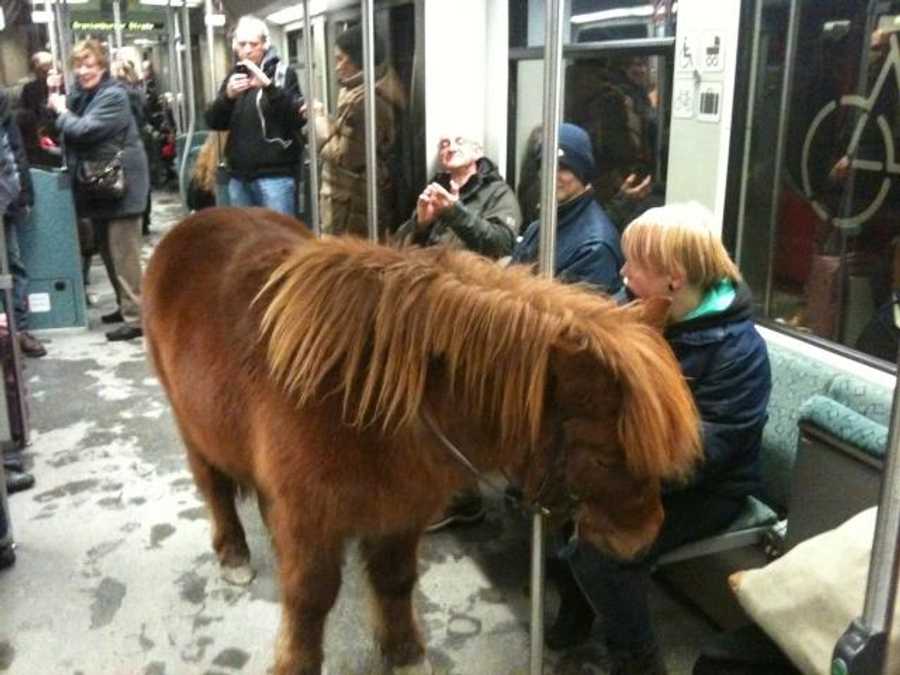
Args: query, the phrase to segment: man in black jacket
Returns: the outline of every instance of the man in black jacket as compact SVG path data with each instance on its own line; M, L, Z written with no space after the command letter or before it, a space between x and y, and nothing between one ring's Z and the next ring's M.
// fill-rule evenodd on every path
M304 122L299 112L302 98L296 73L278 58L269 42L268 26L261 20L250 15L239 18L232 44L239 61L224 80L217 97L206 112L206 119L210 129L230 131L225 153L230 173L228 192L231 206L263 206L291 215L296 215L296 179L301 153L301 141L298 133Z

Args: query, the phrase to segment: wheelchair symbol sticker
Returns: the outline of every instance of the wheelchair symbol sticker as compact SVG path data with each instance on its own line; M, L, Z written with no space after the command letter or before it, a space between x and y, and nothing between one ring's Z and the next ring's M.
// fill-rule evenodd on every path
M679 38L676 59L677 70L690 73L699 68L698 60L696 54L697 52L695 36L691 35L684 35Z
M723 40L721 35L717 33L705 33L702 38L700 52L698 55L699 69L704 72L722 72L724 68L725 53Z

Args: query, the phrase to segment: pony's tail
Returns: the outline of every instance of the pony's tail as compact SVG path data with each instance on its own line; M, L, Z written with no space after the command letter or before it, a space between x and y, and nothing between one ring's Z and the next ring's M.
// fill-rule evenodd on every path
M672 480L683 479L693 471L702 454L698 413L691 393L677 361L668 344L657 330L647 325L636 325L632 335L620 339L619 343L627 354L622 354L616 365L623 397L618 430L623 447L627 448L629 468L635 475L644 476L653 475Z

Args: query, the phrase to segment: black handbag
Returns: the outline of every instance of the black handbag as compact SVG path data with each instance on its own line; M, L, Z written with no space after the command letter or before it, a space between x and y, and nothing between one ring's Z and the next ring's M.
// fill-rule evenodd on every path
M116 201L122 199L126 192L126 179L122 157L123 151L119 150L112 158L100 160L83 160L79 163L76 176L79 192L84 196L93 200L106 201Z

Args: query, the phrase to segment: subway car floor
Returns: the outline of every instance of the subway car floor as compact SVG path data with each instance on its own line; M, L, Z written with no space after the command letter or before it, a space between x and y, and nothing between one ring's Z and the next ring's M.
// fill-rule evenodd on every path
M252 499L241 506L257 576L248 587L230 586L220 578L210 543L210 524L187 467L167 402L148 365L142 342L107 343L99 316L114 309L113 295L99 260L95 260L88 292L94 296L88 331L44 332L48 356L25 363L30 398L32 441L24 453L38 484L30 490L12 495L9 501L18 559L15 567L0 573L0 671L20 675L179 675L183 673L266 673L271 666L279 618L278 590L272 551ZM429 535L423 539L416 603L435 673L478 675L528 674L530 522L489 496L490 509L483 524ZM325 641L326 667L330 674L381 673L368 626L368 614L358 561L350 547L341 594L328 622ZM652 602L660 638L672 675L688 675L703 643L714 633L710 623L659 586L653 586ZM545 673L605 673L606 655L597 641L564 654L545 653ZM183 215L176 194L155 194L152 231L146 242L146 257L163 232ZM551 586L547 594L547 616L550 623L557 600Z

